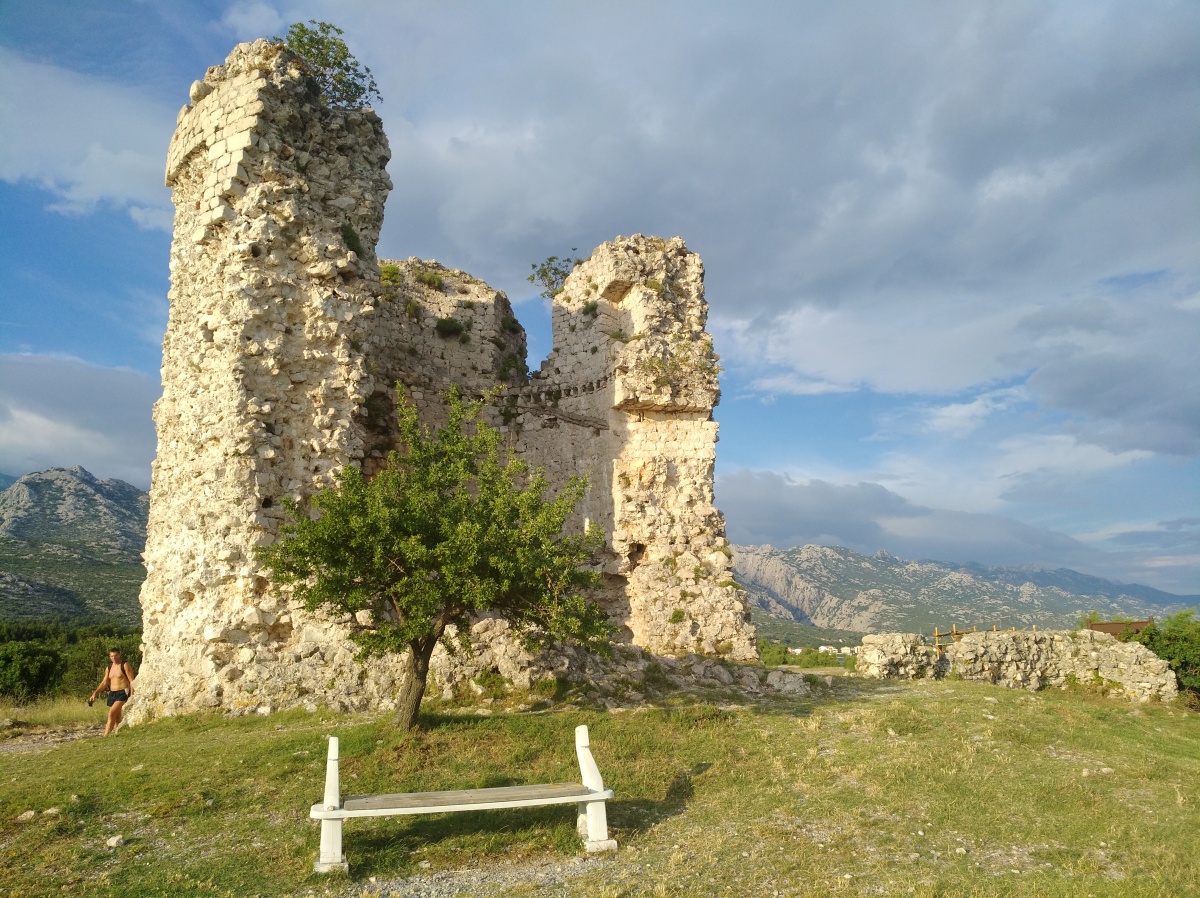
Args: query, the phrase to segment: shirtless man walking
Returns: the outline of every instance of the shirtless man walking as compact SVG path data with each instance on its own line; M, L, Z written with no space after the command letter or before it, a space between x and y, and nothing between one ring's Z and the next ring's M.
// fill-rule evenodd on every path
M123 659L119 650L115 648L109 650L109 664L101 682L88 700L88 705L92 705L99 693L106 688L109 690L107 701L109 708L104 735L107 736L116 730L122 719L122 710L125 704L132 696L134 692L133 681L134 677L131 665Z

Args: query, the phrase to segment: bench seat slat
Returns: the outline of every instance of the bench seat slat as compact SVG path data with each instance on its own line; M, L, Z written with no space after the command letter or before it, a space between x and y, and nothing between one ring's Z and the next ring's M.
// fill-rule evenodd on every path
M343 809L348 811L372 809L429 808L454 805L487 804L512 801L557 799L585 797L592 791L580 784L558 783L469 789L452 791L405 793L349 797L344 800Z

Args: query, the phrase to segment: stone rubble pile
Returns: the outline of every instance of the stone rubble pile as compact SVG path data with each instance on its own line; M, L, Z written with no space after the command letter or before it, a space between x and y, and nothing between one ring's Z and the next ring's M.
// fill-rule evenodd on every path
M945 648L941 656L926 638L918 634L881 634L864 636L856 670L865 677L911 679L949 676L1032 690L1072 683L1097 686L1110 695L1124 696L1135 702L1170 701L1178 695L1178 683L1168 664L1138 642L1121 642L1111 635L1087 630L1070 631L990 631L969 633Z

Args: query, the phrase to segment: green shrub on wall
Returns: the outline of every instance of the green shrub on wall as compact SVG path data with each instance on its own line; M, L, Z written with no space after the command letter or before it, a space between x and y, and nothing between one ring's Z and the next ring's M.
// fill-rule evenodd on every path
M284 45L302 57L312 78L325 101L332 107L346 109L359 108L381 98L369 68L363 65L351 54L342 38L343 30L329 23L310 19L308 24L293 23L285 36L272 38L273 42Z

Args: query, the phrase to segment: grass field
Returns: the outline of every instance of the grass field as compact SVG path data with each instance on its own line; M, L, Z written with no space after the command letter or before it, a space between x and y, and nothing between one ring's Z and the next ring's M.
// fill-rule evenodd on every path
M845 676L807 700L746 704L726 695L674 695L662 707L614 711L561 707L540 713L430 714L421 732L400 734L383 719L298 712L235 720L204 716L167 720L34 753L8 751L14 740L0 741L0 895L239 896L400 894L400 879L462 869L481 871L459 894L642 896L942 895L947 896L1185 896L1200 894L1200 715L1177 707L1128 705L1079 692L1022 693L966 682L883 683ZM344 794L473 787L576 779L572 729L588 723L597 762L617 797L609 809L610 830L622 847L615 855L579 862L572 807L348 822L344 839L352 876L315 876L318 825L307 819L308 806L321 797L326 733L340 735ZM558 885L520 874L551 862L570 871ZM119 833L126 844L110 849L105 841ZM504 888L487 885L504 870Z

